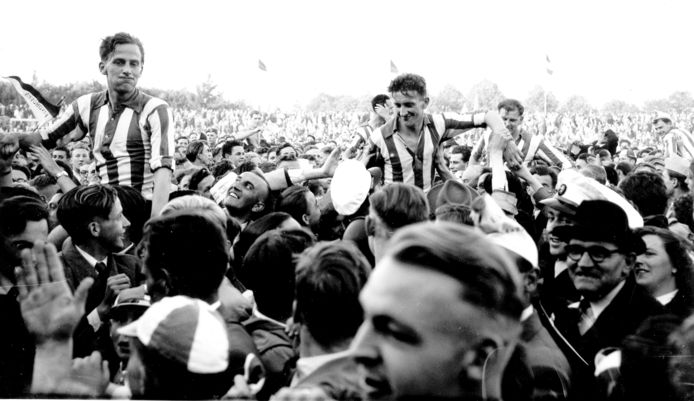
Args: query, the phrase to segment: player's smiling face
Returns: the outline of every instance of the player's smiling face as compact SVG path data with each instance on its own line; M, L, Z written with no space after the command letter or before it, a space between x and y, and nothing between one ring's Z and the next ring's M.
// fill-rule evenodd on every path
M408 91L406 92L396 92L391 94L396 112L401 124L402 124L410 128L417 128L423 117L425 108L426 108L429 102L429 98L421 95L414 91Z

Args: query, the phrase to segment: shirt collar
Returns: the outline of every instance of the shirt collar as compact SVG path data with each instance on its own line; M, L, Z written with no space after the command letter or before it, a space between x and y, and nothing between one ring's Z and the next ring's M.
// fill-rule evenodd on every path
M662 305L666 305L670 303L674 298L678 292L677 288L676 290L673 291L660 296L656 297L656 300Z
M141 113L144 107L144 102L141 101L144 96L145 95L136 88L131 97L125 101L120 104L121 107L127 107L133 109L137 114ZM110 102L108 90L104 91L103 100L98 104L101 106L108 104L112 105Z
M391 119L384 124L381 128L382 137L387 138L391 136L395 133L399 131L398 126L398 119L397 115ZM431 123L429 116L426 112L423 117L423 123L422 130Z
M99 261L91 255L86 252L76 245L75 246L78 252L79 252L92 268L94 268L95 267L97 263L101 262L102 263L107 264L107 258L102 259L104 260Z
M523 310L521 316L521 322L523 322L530 318L534 312L534 309L532 305L530 305Z
M334 360L350 355L351 350L347 350L338 352L299 358L296 363L296 373L293 381L291 382L294 384L312 373L322 366Z
M599 300L595 302L590 302L592 312L596 321L599 316L618 294L625 284L625 280L622 280L618 285L609 292L606 296ZM576 302L569 305L569 308L578 308L580 303L581 302Z

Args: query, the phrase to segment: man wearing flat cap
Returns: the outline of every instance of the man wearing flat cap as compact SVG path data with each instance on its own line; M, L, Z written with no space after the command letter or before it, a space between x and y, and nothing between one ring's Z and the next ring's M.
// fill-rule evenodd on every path
M654 299L637 287L630 273L637 255L645 250L645 245L630 229L626 212L618 205L606 200L586 200L579 205L576 211L574 226L557 227L558 234L569 241L566 248L568 271L574 285L580 296L580 301L569 305L563 310L556 310L555 324L583 359L574 358L572 365L575 383L576 399L595 399L593 377L595 355L602 349L610 347L619 347L624 339L635 331L647 318L664 313L661 307Z

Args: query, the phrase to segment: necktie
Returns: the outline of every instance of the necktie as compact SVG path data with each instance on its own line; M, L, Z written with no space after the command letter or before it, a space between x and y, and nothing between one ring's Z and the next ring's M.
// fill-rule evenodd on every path
M99 305L103 299L105 295L106 287L108 276L107 265L101 262L95 264L95 269L98 274L92 287L89 292L87 300L86 309L87 313L88 313Z
M579 303L579 310L580 316L578 325L580 334L583 335L592 327L595 321L595 316L593 312L589 301L584 298Z

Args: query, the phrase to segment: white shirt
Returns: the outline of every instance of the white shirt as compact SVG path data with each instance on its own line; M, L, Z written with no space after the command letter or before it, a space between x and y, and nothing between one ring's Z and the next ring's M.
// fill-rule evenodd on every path
M102 324L100 317L96 308L87 314L87 319L90 324L96 333ZM76 245L74 246L77 250L83 257L92 268L95 268L96 264L100 262L107 265L107 258L102 259L104 260L99 261L91 255L86 252Z
M623 280L604 297L596 302L590 302L593 317L590 327L599 317L599 316L615 297L625 284L625 281ZM579 302L575 302L567 306L570 308L579 309Z
M292 379L290 387L297 385L301 380L309 375L322 366L333 360L350 355L350 350L346 350L338 352L299 358L296 363L296 371L294 376Z
M676 295L678 291L679 290L674 290L674 291L664 294L658 297L656 297L656 300L662 305L666 305L670 303Z
M568 263L564 260L557 260L555 261L554 270L554 275L555 279L557 277L564 271L568 268Z
M534 309L532 305L530 305L523 310L521 316L521 322L523 322L530 318L534 312Z

